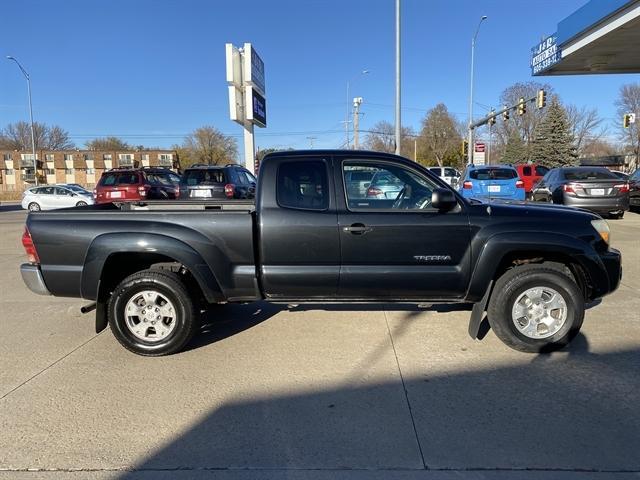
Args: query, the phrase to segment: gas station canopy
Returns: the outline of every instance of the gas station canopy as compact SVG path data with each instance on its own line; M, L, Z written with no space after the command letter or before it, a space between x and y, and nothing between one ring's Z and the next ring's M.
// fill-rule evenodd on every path
M531 63L532 74L537 76L556 75L621 73L640 73L640 0L592 0L558 24L556 33L544 39L532 49Z

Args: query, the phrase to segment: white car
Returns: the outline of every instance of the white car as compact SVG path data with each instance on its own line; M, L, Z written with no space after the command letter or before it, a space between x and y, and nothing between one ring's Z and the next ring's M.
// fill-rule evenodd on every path
M457 188L459 181L461 175L459 171L454 168L450 167L427 167L431 172L438 176L447 183L454 188Z
M95 203L91 192L74 187L70 187L65 185L45 185L29 188L23 193L22 208L32 211L48 210L62 208L91 205Z

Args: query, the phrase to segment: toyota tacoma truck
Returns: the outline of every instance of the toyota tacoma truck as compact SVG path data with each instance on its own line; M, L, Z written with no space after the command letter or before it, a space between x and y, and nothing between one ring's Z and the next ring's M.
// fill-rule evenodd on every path
M255 202L198 199L99 205L28 214L22 241L30 262L21 266L22 279L34 293L88 299L86 310L96 309L96 332L109 326L119 342L130 351L147 356L167 355L182 350L197 330L201 311L222 303L265 301L288 304L360 302L447 303L473 303L469 325L469 335L478 339L484 317L497 336L508 346L524 352L550 351L566 345L581 329L586 305L617 289L621 276L621 254L610 246L608 223L595 214L564 206L490 202L464 198L421 165L395 155L364 151L314 150L271 153L261 163ZM349 185L350 179L364 177L372 179L363 185Z

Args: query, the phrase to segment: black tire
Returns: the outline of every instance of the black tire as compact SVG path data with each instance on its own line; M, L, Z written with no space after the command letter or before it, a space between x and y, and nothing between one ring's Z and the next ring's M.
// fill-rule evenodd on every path
M624 212L620 213L612 214L609 216L613 219L622 219L624 216Z
M172 354L182 350L191 339L197 330L198 318L193 302L185 286L178 275L172 272L155 270L144 270L126 277L115 289L108 303L108 313L109 325L117 340L128 350L141 356L160 356ZM171 322L175 322L169 334L161 340L144 340L136 336L127 324L137 318L140 325L142 321L138 317L125 315L125 309L129 301L133 299L144 291L158 292L160 298L166 299L172 304L175 315ZM142 329L150 329L155 333L155 327L144 325Z
M79 207L87 206L87 203L83 201L80 201L76 203L76 206Z
M28 210L31 212L36 212L41 210L41 209L40 205L36 202L32 202L28 204Z
M487 311L489 323L498 338L509 347L519 351L533 353L547 352L559 349L567 345L579 332L583 322L585 305L583 294L573 278L553 264L548 265L543 263L519 266L505 272L495 283ZM567 311L565 323L552 335L546 338L535 338L525 335L516 328L515 322L512 318L512 309L519 296L529 289L537 287L550 287L560 294L566 306Z

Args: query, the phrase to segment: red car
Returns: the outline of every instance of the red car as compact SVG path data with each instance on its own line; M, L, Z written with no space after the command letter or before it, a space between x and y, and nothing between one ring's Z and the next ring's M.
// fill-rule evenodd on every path
M526 195L530 196L532 190L535 185L550 169L542 165L530 164L521 164L515 166L518 172L519 177L524 183L524 187Z
M115 169L104 172L93 192L96 204L126 201L133 201L167 199L175 199L180 197L180 176L167 169L159 168L143 168L141 169Z

